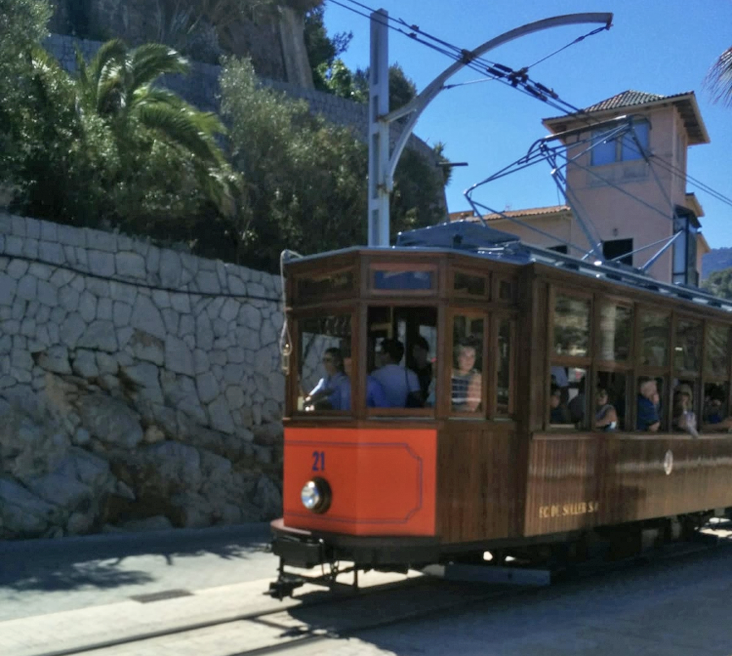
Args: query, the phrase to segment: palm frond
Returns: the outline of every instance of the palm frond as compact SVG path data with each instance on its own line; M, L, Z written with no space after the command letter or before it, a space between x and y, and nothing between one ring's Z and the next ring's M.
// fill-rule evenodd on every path
M185 74L190 70L190 66L186 58L174 49L162 44L150 43L138 47L131 53L130 68L129 90L133 92L140 87L155 81L159 77L166 74Z
M713 96L713 102L721 102L726 105L732 105L732 47L731 47L721 54L708 73L705 79L705 84Z
M102 44L99 49L91 60L88 67L90 80L98 85L100 79L109 68L111 63L121 64L127 55L127 47L121 39L112 39Z
M156 131L171 144L181 147L203 161L217 164L223 161L223 156L213 137L201 129L195 116L187 109L175 109L163 103L149 103L139 105L136 112L142 124L149 129Z

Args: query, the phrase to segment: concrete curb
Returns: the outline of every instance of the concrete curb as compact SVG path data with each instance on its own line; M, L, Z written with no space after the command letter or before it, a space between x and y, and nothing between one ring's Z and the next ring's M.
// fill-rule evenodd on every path
M238 525L230 525L191 529L170 529L153 531L108 533L50 539L8 540L0 540L0 555L22 552L48 553L92 550L108 548L113 549L115 545L129 547L130 543L137 545L143 552L146 544L155 544L159 547L167 543L179 546L218 538L222 539L252 541L252 539L269 541L270 533L269 522L254 522Z

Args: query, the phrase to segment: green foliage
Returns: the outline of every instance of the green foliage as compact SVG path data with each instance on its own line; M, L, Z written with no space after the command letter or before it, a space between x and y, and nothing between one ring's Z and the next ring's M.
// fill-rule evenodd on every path
M312 71L315 88L319 90L334 93L343 97L348 97L351 90L352 80L344 82L342 78L347 73L350 79L351 74L339 56L346 51L353 36L352 32L336 34L333 38L328 36L324 23L324 7L320 5L305 14L304 25L304 39L309 61ZM335 76L341 80L331 85L330 81Z
M701 285L703 289L716 296L727 299L732 299L732 268L728 268L723 270L713 272Z
M732 46L721 54L710 70L705 80L705 84L709 90L713 97L715 102L721 102L726 105L732 106Z
M242 203L238 233L241 240L241 257L250 265L276 271L280 252L285 246L304 254L366 243L367 205L366 192L367 146L357 140L349 130L336 127L310 114L305 103L287 100L284 96L259 86L250 62L231 59L227 61L220 80L222 95L222 111L229 127L232 161L247 184L246 201ZM440 213L434 202L441 192L440 176L418 155L408 151L402 158L395 177L395 189L392 200L392 232L434 223Z
M225 131L216 115L200 112L170 92L154 85L162 74L187 72L188 64L175 50L156 44L145 45L131 51L117 40L104 44L89 64L78 55L78 77L69 76L38 43L26 42L27 50L13 80L17 92L0 96L0 135L4 146L0 160L0 176L15 189L11 209L36 217L78 225L114 227L174 241L196 241L197 233L211 234L233 214L238 182L215 139ZM7 40L0 43L0 59L8 61L12 49ZM209 230L196 229L203 223Z
M322 118L312 116L305 103L288 101L284 96L260 87L250 62L228 59L220 79L222 95L222 112L229 126L232 161L246 182L246 201L241 205L239 229L240 254L250 266L276 269L280 251L285 247L307 253L363 242L365 238L365 203L364 182L367 155L365 147L346 130L327 124Z

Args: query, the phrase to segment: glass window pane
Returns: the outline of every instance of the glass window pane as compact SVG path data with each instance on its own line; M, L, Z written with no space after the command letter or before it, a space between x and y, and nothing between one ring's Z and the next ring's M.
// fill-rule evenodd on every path
M433 282L434 276L432 271L401 271L375 270L373 274L373 285L374 289L385 290L428 290L433 288Z
M728 376L729 364L729 327L711 324L707 326L705 361L705 372L709 375L724 377Z
M629 357L632 327L632 311L629 307L617 305L608 301L601 301L600 318L598 356L602 361L627 361Z
M501 280L499 283L499 296L500 300L513 301L515 297L515 286L512 281L508 280Z
M698 423L696 405L697 385L695 380L678 380L675 385L673 392L672 403L672 428L674 431L686 433L694 437L698 437Z
M475 276L459 272L455 272L454 277L454 290L463 293L473 295L483 296L486 294L487 284L487 278L484 276Z
M351 410L350 383L349 377L351 360L351 314L343 314L303 319L299 320L299 381L298 410L310 412L339 411Z
M626 429L626 409L627 403L626 396L627 374L618 372L598 372L598 384L595 392L593 412L593 429L607 432Z
M455 316L453 326L453 345L454 357L451 388L452 410L458 412L477 412L481 410L482 392L483 362L482 348L484 329L484 319L466 316Z
M615 162L616 156L616 141L612 139L601 142L602 136L608 131L598 131L593 136L593 148L591 152L592 165L595 166L607 164Z
M342 271L340 272L326 274L318 276L310 276L298 278L297 285L298 296L313 296L318 297L325 295L352 290L354 281L354 275L352 271Z
M572 425L577 428L585 428L587 423L587 398L586 393L587 369L570 367L565 370L566 376L565 380L560 380L556 373L559 367L551 367L554 373L550 383L549 408L549 417L550 425Z
M646 432L658 432L666 429L665 423L664 396L666 388L665 380L662 376L654 378L642 376L637 379L636 416L636 430Z
M509 403L511 391L510 386L511 379L510 375L511 359L511 344L512 322L508 319L501 319L498 324L498 331L497 372L496 411L498 415L509 415Z
M668 362L670 316L666 313L659 313L646 310L641 310L640 315L641 345L641 364L652 366L666 366Z
M622 139L621 150L622 148L621 156L623 161L628 161L642 159L643 155L638 145L639 143L643 150L648 151L649 141L649 123L645 122L634 123L633 127L635 134L635 139L632 133L625 134Z
M678 320L676 328L676 338L674 360L674 365L677 370L692 371L699 371L701 363L701 348L702 326L701 322L686 320Z
M429 354L437 347L437 311L435 307L372 306L368 308L367 321L367 366L363 382L366 408L381 408L418 409L434 405L434 377L435 368Z
M704 399L702 419L703 430L707 432L726 431L732 429L732 418L730 418L728 408L728 385L712 383L704 385Z
M590 301L571 297L561 293L556 295L554 317L554 350L557 355L586 356L588 352L589 334Z

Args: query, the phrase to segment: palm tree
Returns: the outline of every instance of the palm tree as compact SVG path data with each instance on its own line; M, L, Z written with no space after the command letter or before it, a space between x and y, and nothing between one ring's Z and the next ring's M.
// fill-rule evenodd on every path
M190 70L187 60L175 50L162 44L148 44L129 50L122 41L115 39L103 44L88 65L77 50L77 112L94 112L109 125L115 137L121 161L132 166L132 159L140 154L140 138L150 135L183 152L192 155L197 175L206 192L224 215L231 215L234 177L221 149L216 140L217 136L225 134L225 128L215 114L201 111L187 103L173 92L156 85L160 77L167 74L185 74Z
M711 92L715 102L722 101L724 104L732 106L732 46L721 54L710 70L705 79L705 83Z

